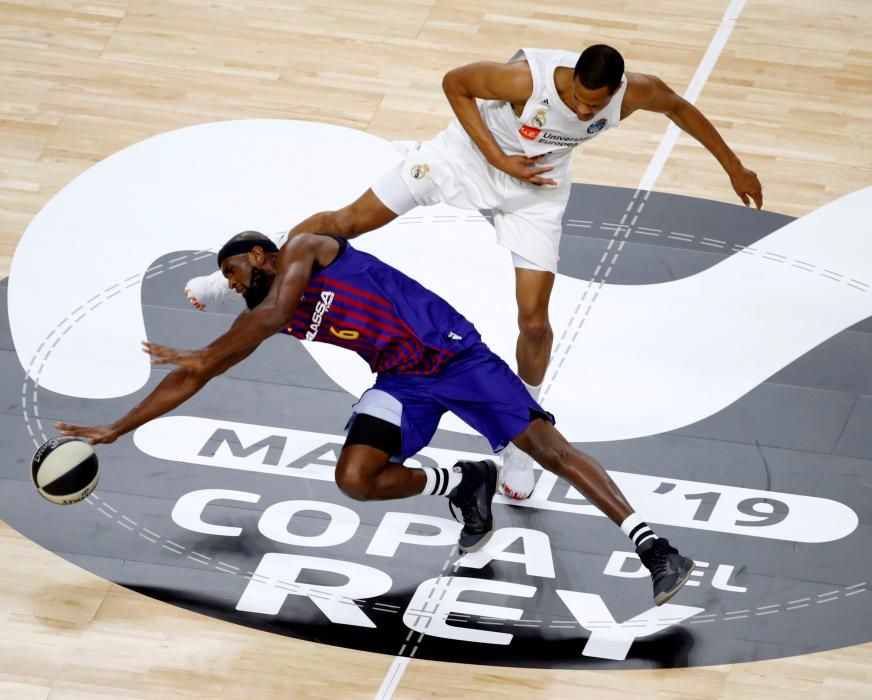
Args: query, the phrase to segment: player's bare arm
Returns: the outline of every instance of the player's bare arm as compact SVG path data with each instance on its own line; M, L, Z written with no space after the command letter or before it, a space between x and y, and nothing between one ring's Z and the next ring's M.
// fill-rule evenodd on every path
M677 94L658 77L639 73L627 73L628 85L623 101L621 118L624 119L638 109L664 114L680 128L700 142L718 161L729 176L734 190L746 205L750 205L752 200L759 210L762 206L762 187L756 173L746 168L725 142L711 122L693 105Z
M59 422L54 425L62 435L80 437L93 444L114 442L121 436L158 417L176 408L199 391L210 379L236 364L253 352L253 348L233 357L223 368L217 367L211 372L196 370L182 364L168 374L146 398L129 412L113 423L101 426L81 426ZM183 351L175 351L155 344L144 342L144 350L149 353L177 353L189 356L195 353Z
M490 164L512 176L536 185L557 184L554 180L542 177L543 173L549 172L552 168L539 166L536 159L520 155L508 155L501 149L483 122L475 99L504 101L510 103L517 115L532 94L533 86L532 74L525 60L511 63L481 62L469 64L449 71L443 78L443 90L458 120Z
M152 365L172 364L177 366L142 402L114 423L103 426L80 426L57 422L56 427L62 434L84 438L93 444L113 442L122 435L174 409L195 394L213 378L246 358L267 338L283 329L293 316L298 301L310 278L313 263L327 264L335 257L338 245L335 240L321 236L301 235L288 242L276 256L275 264L276 277L266 298L255 309L241 313L226 333L201 350L192 351L175 349L149 342L143 342L143 350L152 357ZM261 248L251 252L258 265L269 264Z
M206 373L217 371L238 353L255 348L268 338L282 330L291 322L298 303L310 279L313 265L316 261L325 264L334 258L338 249L338 243L332 238L310 234L297 234L282 247L276 257L274 264L275 278L265 299L247 314L240 315L228 331L209 345L192 355L152 355L154 364L177 364L184 363ZM270 267L268 254L258 247L250 253L255 265Z

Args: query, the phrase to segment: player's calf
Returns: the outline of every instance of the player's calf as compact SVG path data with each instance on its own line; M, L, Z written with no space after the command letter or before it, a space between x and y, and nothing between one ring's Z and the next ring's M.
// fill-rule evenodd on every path
M526 431L516 439L518 446L524 448L544 467L567 480L581 493L621 528L633 543L642 562L650 572L652 579L654 603L659 606L671 599L686 583L694 567L693 561L682 555L664 539L659 539L652 529L632 508L618 487L603 467L593 457L577 450L547 421L533 421Z

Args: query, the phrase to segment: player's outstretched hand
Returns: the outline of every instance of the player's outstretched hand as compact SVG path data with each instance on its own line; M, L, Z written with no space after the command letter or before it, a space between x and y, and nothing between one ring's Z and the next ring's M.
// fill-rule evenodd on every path
M556 181L549 178L541 177L542 174L552 171L554 167L540 166L539 162L542 156L530 157L519 155L514 155L505 157L496 167L513 177L538 186L547 185L557 185Z
M110 425L102 426L79 426L60 422L56 422L55 427L62 435L66 436L84 438L89 444L98 444L102 443L106 444L114 442L120 435L117 429Z
M145 341L142 341L143 351L151 356L151 361L152 365L159 365L170 364L187 369L196 370L201 366L201 357L199 352L195 351L180 350Z
M750 206L752 199L758 210L762 208L762 186L756 173L740 165L738 170L734 173L730 174L731 183L735 191L746 206Z

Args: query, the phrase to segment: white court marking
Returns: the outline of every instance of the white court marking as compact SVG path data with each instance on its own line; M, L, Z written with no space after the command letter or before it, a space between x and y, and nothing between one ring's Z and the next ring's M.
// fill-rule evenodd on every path
M683 96L688 102L694 104L698 98L732 32L747 0L732 0L724 13L718 28L691 81ZM639 190L652 190L661 172L679 137L680 130L674 123L670 123L659 143L658 147L643 176L638 187Z

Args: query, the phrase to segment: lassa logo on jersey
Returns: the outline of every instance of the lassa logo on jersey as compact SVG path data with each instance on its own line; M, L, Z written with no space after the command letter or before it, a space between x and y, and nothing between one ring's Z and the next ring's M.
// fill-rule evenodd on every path
M321 299L316 305L311 320L310 327L306 334L306 340L314 340L318 333L324 314L328 313L335 297L334 291L324 290L321 294Z

